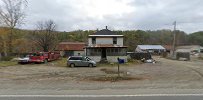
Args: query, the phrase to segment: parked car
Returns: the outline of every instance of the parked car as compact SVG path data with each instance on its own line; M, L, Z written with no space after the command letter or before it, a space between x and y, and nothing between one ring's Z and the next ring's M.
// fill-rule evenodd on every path
M72 56L68 58L67 61L67 66L71 67L80 66L96 67L96 62L87 57L79 56Z
M25 64L30 63L30 55L25 55L27 56L18 58L18 63L21 64Z

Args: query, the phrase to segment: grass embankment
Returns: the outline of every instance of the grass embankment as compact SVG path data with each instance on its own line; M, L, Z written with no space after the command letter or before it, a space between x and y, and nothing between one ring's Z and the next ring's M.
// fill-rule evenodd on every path
M13 61L0 61L0 67L4 67L17 65L17 62Z
M123 64L119 64L122 66L124 66L135 65L142 64L142 62L138 60L127 60L129 61ZM114 63L97 63L97 67L117 67L118 65L118 63L116 62Z
M60 67L67 67L67 58L61 58L61 59L54 61L53 62L54 65Z

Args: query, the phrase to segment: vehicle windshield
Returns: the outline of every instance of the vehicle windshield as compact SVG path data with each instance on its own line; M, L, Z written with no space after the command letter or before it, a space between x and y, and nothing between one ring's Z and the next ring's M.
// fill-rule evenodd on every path
M43 54L39 53L35 53L31 54L31 56L43 56Z

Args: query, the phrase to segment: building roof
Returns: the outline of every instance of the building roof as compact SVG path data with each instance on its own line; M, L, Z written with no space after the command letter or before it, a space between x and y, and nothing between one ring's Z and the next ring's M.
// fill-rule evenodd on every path
M160 45L140 45L136 46L139 47L139 48L144 50L151 49L158 49L161 50L159 49L163 50L166 49L162 46Z
M115 32L108 29L106 25L106 29L103 29L96 32L91 35L88 36L92 37L96 37L94 36L101 37L123 37L123 35L120 35Z
M103 29L103 30L98 31L95 33L91 35L88 36L90 37L123 37L123 35L120 35L113 31L107 29Z
M117 33L112 31L108 29L105 29L98 31L92 35L119 35Z
M96 44L92 45L85 48L127 48L127 46L123 46L111 44Z
M123 37L123 35L89 35L89 37Z
M59 44L57 48L59 50L64 50L77 51L83 51L84 46L85 48L85 43L81 42L63 42L59 43Z

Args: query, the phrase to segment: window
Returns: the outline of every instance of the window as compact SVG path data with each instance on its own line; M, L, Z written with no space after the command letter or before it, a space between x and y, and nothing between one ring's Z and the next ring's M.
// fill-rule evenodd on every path
M111 52L112 53L114 53L114 49L112 47Z
M113 37L113 44L117 44L117 38L115 37Z
M110 53L110 49L107 49L107 53Z
M83 60L83 58L82 57L78 57L77 60Z
M92 37L92 44L96 44L96 37Z
M115 53L118 53L118 49L115 49Z
M72 57L68 60L76 60L76 58L74 57Z
M82 58L80 57L72 57L68 60L82 60Z
M119 47L118 52L121 52L121 48L120 49Z

